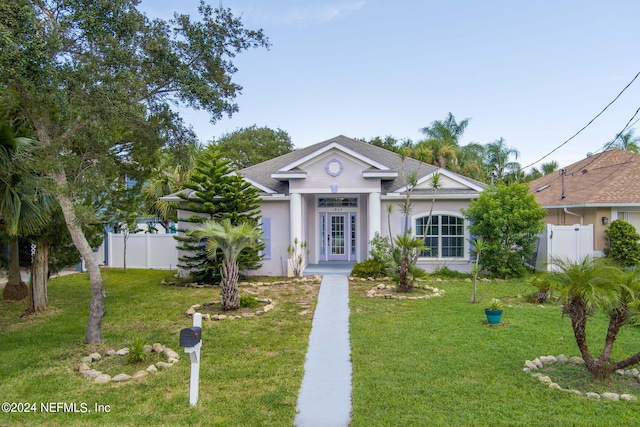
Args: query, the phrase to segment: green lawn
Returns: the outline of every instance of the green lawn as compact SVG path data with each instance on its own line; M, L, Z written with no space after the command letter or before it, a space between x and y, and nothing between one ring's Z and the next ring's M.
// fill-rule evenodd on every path
M171 369L139 381L125 383L93 384L75 372L79 359L92 351L126 346L139 336L149 343L160 342L183 354L178 344L179 330L192 324L184 312L190 305L218 299L217 290L165 286L160 283L168 272L135 270L104 270L107 310L103 325L103 345L83 346L90 294L87 275L81 274L52 279L49 289L51 310L42 315L20 317L26 304L0 302L0 402L37 403L38 413L0 413L0 425L155 425L292 426L318 284L274 285L261 288L260 295L275 299L276 308L264 316L247 319L204 323L199 405L189 407L189 363L186 357ZM366 292L373 284L357 282L351 285L351 329L353 372L353 426L432 426L504 425L551 426L565 425L614 426L639 425L640 402L594 401L552 389L521 371L525 360L544 355L578 355L568 319L562 319L558 305L550 304L543 308L514 297L529 291L523 281L495 283L484 300L497 296L507 303L502 325L491 327L484 323L483 305L468 304L472 285L458 280L436 284L447 292L443 297L415 301L365 298ZM640 331L634 327L620 334L614 357L640 350ZM85 403L92 413L41 413L40 403ZM591 329L591 341L598 344L604 335L604 318L599 317ZM109 405L109 412L95 413L95 405ZM254 287L241 287L241 293L259 291Z
M504 282L493 284L483 302L497 296L507 303L501 326L486 326L483 305L470 305L471 283L453 282L437 283L438 288L446 289L445 297L414 301L364 298L371 284L356 282L351 286L351 330L353 369L353 426L469 426L508 425L537 426L631 426L640 424L640 402L594 400L551 389L522 371L524 360L544 355L558 355L579 356L568 318L562 319L558 305L548 305L544 308L514 297L530 291L523 282ZM640 330L633 328L621 333L614 349L614 357L640 351ZM605 323L602 316L592 324L590 340L599 352L604 337Z
M0 413L0 425L176 425L275 426L292 425L312 319L311 314L301 315L310 299L314 305L318 285L297 286L295 292L284 286L271 286L263 294L274 299L277 307L266 315L254 318L204 323L199 402L195 408L189 406L189 360L179 346L179 330L193 323L183 313L190 305L218 299L219 290L170 287L159 284L168 272L131 270L126 273L116 270L104 270L105 288L107 292L107 313L103 322L103 346L82 345L87 318L90 293L87 275L81 274L52 279L49 286L50 311L45 314L20 318L26 304L0 302L0 402L37 403L38 413ZM74 371L82 357L94 350L118 349L139 336L149 343L161 342L182 355L181 360L171 369L139 381L123 383L93 384ZM49 402L84 403L93 411L97 405L109 405L110 413L41 413L40 404ZM119 372L107 372L113 376Z

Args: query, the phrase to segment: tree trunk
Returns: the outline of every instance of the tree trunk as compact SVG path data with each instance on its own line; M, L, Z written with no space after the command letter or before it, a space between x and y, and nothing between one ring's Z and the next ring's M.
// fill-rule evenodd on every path
M589 351L586 338L586 332L587 310L586 306L582 300L578 298L572 298L567 304L567 309L571 319L575 339L584 361L586 369L597 378L602 379L607 378L610 373L608 367L609 363L604 363L594 358Z
M48 307L47 287L48 273L48 260L50 249L50 245L47 243L38 243L35 252L31 271L30 296L29 312L33 313L41 311L45 311Z
M221 293L221 301L223 310L227 311L230 310L235 310L239 308L239 295L238 286L239 268L237 262L225 258L222 263L221 272L222 277L221 286L222 286Z
M24 299L28 296L29 291L26 285L22 280L20 269L19 254L19 244L17 236L9 236L9 257L8 280L3 291L3 299L17 301Z
M80 221L76 218L73 200L65 193L67 181L64 171L55 171L52 176L59 190L56 195L73 242L75 246L81 255L85 263L89 276L92 295L89 310L89 317L84 342L87 344L101 343L101 323L105 310L105 301L106 295L103 289L101 273L99 266L93 251L87 240L81 227Z
M403 253L401 258L401 262L398 273L400 277L398 287L398 292L411 292L411 285L408 280L409 268L409 255L406 251L406 249L403 249Z

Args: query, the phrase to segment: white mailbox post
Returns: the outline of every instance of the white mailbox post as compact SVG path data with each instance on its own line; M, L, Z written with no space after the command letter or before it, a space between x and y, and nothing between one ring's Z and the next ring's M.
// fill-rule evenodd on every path
M202 313L195 313L193 316L193 327L180 330L180 345L184 348L184 352L190 355L191 366L190 389L190 405L195 406L198 400L199 378L200 355L200 351L202 344L201 336L202 328Z

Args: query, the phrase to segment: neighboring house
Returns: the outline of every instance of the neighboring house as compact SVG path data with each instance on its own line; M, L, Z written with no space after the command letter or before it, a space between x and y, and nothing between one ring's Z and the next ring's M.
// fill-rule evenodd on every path
M400 207L406 193L405 176L414 171L418 174L419 183L412 194L413 205L410 226L414 234L420 235L424 232L434 192L430 185L430 177L437 172L441 175L442 187L437 191L431 226L432 234L427 241L430 250L426 256L419 259L418 264L429 271L446 266L452 269L467 272L471 271L468 224L460 211L485 188L483 184L441 168L400 156L387 150L343 136L339 136L238 171L249 182L260 190L262 222L265 247L262 268L248 273L259 275L291 275L287 265L288 256L287 247L295 241L307 243L309 252L306 262L313 264L328 262L359 262L368 258L369 243L376 233L395 236L403 232L404 220ZM185 218L193 214L182 209L178 214L179 218ZM168 196L165 200L181 201L176 197ZM178 229L182 229L188 224L179 222ZM392 205L392 213L388 215L387 205Z
M605 230L610 222L617 219L628 221L640 231L640 155L631 152L615 149L592 155L561 170L532 181L529 189L540 205L549 211L545 221L554 225L593 224L593 238L595 255L602 255L606 245L606 237Z

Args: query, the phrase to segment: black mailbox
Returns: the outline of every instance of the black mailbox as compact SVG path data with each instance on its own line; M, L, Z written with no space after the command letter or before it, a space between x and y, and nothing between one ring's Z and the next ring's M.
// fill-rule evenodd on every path
M182 329L180 332L180 347L192 347L201 341L201 328L196 326L188 328Z

